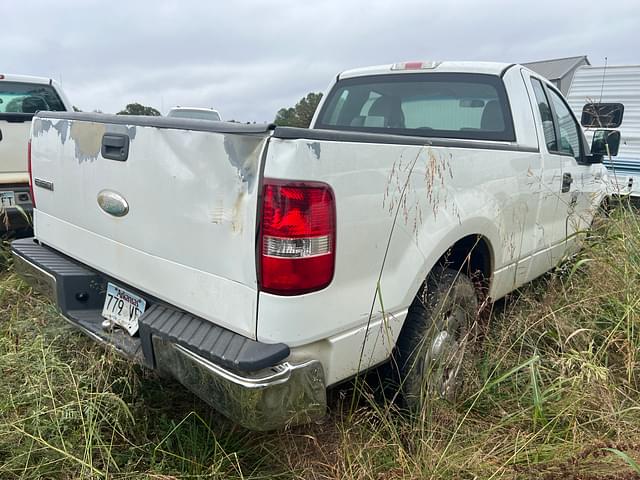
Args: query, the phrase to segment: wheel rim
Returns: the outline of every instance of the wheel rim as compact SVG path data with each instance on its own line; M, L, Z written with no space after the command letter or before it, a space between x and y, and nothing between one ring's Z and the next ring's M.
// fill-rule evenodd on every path
M434 335L433 339L426 352L425 365L425 378L427 382L427 391L449 400L453 399L459 384L461 370L465 352L468 342L466 328L467 314L461 306L455 305L444 314L442 321Z

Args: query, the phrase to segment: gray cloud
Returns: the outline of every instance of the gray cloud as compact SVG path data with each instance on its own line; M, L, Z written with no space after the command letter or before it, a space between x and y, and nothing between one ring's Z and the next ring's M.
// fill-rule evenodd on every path
M238 0L234 2L184 0L171 2L147 0L126 1L28 0L3 0L4 21L0 34L2 73L35 74L59 78L72 102L84 110L98 109L113 113L134 100L165 110L176 104L214 106L228 119L271 121L279 108L292 105L309 91L322 91L337 72L353 67L415 59L481 60L515 62L588 54L593 64L601 64L607 55L610 64L639 63L640 7L636 0L622 0L611 4L611 12L606 12L603 3L594 1L476 2L469 0L442 2L410 0L385 1L367 0L283 1Z

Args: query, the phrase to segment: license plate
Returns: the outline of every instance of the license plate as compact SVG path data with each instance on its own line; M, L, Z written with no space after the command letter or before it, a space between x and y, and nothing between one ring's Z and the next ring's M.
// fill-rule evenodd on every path
M0 192L0 206L4 208L9 207L11 207L15 206L15 193L12 191L2 191L4 192Z
M105 301L102 312L102 316L123 328L132 336L138 331L138 320L146 308L146 300L111 283L108 283Z

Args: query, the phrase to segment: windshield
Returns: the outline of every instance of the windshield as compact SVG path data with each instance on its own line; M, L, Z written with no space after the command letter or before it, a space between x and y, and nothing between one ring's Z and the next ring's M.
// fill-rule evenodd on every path
M216 111L210 110L183 109L182 109L177 110L171 110L168 115L171 117L188 118L208 120L216 121L220 121L220 116Z
M504 87L499 77L491 75L475 74L417 73L413 74L383 75L351 78L339 81L330 93L319 116L316 128L384 133L419 136L469 139L515 141L513 125Z
M20 113L33 114L39 111L66 111L64 104L52 86L47 85L17 82L6 82L2 81L0 84L0 113Z

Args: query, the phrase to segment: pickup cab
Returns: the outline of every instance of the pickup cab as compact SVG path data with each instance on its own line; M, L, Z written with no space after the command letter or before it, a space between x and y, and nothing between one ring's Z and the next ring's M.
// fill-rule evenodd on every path
M16 270L55 301L63 317L97 341L109 345L131 360L172 375L220 412L248 428L264 430L309 421L325 414L327 388L381 364L394 365L390 370L407 406L419 408L422 394L454 399L459 390L465 353L476 337L477 315L483 304L498 299L549 270L578 249L604 195L602 155L591 153L580 127L562 95L547 80L519 65L470 62L410 62L347 71L339 74L325 94L309 129L225 123L193 119L119 116L90 113L39 112L32 122L30 163L35 197L35 238L15 241L12 246Z
M32 211L31 196L29 189L27 166L27 152L31 122L34 114L39 110L58 111L71 111L72 107L58 84L51 79L47 78L19 75L0 74L0 231L15 230L29 226Z

